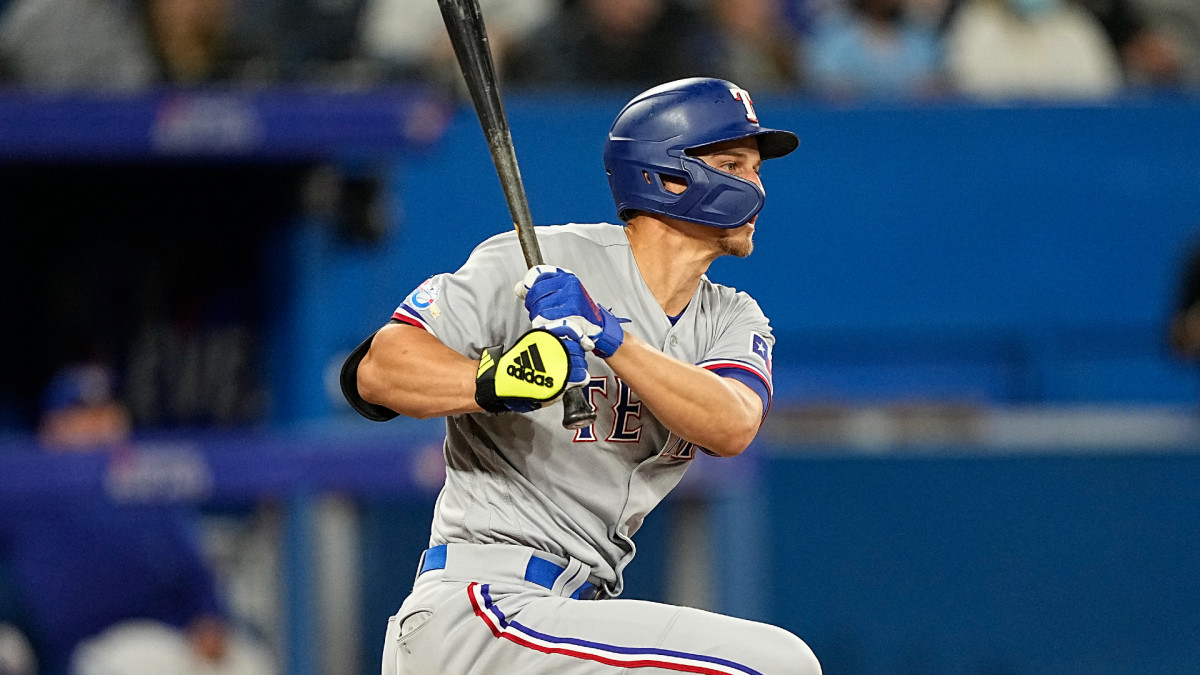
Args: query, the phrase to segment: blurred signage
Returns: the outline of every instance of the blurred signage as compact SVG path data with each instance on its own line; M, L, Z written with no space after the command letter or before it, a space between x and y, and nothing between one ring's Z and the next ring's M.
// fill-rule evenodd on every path
M210 496L214 482L213 474L204 455L190 445L138 445L111 455L105 478L105 491L112 500L120 502L200 502Z
M249 152L261 145L264 137L263 122L256 107L245 99L232 96L200 95L171 95L163 99L158 108L151 133L153 149L168 154L185 154L197 152Z

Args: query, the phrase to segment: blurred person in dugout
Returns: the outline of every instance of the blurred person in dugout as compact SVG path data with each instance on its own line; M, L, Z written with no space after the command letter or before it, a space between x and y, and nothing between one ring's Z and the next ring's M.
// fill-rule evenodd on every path
M10 0L0 16L0 73L9 81L36 88L51 89L101 88L131 91L162 83L186 85L235 79L246 57L233 37L233 0Z
M982 99L1097 99L1111 96L1123 88L1123 74L1117 53L1097 18L1071 0L963 0L949 17L944 37L947 67L953 86L961 93Z
M0 567L11 606L4 611L26 635L41 675L274 675L273 660L263 648L231 626L228 613L197 536L198 515L189 507L145 503L125 504L60 495L52 500L0 510ZM130 417L121 400L113 372L102 364L88 363L66 367L53 377L43 397L37 440L45 452L124 452L131 429Z

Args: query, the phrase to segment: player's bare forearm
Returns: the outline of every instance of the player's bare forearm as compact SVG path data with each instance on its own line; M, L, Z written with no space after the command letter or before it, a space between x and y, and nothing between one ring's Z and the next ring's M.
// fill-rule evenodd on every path
M623 345L607 360L608 364L665 426L677 435L722 456L733 456L741 453L755 437L761 421L763 403L751 388L742 383L668 356L626 330Z
M478 363L452 350L423 329L405 324L390 324L377 331L370 348L359 366L357 378L359 394L368 402L384 406L402 415L421 419L482 411L473 397Z

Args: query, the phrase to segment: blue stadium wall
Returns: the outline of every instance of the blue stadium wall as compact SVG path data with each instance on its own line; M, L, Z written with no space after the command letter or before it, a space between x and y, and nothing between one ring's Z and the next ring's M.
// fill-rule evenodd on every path
M828 448L823 456L772 459L765 471L770 554L764 577L771 592L767 617L807 638L830 674L1118 675L1194 673L1200 655L1200 499L1200 456L1153 453L1066 456L1047 451L1020 456L994 456L977 448L963 456L855 457L844 449Z

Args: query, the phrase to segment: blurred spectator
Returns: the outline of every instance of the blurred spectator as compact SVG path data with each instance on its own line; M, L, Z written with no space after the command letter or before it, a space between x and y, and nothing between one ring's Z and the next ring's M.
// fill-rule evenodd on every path
M706 9L712 33L699 38L696 50L705 53L701 63L697 63L696 71L734 82L752 92L779 91L798 87L800 70L797 66L798 50L796 35L790 26L781 6L781 0L709 0Z
M821 94L838 98L904 98L933 96L945 90L941 67L941 49L937 33L932 25L916 21L907 16L905 0L851 0L846 10L827 14L816 21L806 47L808 72L812 87Z
M825 14L842 8L843 0L783 0L784 13L794 32L804 37L811 33L811 29L816 20Z
M417 76L443 71L448 67L457 68L438 4L421 0L366 0L361 31L362 51L369 56L387 63L394 72L403 75ZM490 47L496 62L502 62L511 44L522 39L534 30L545 24L553 15L556 7L552 0L481 0L480 5L486 23Z
M235 60L231 39L231 0L142 0L144 27L157 67L159 81L180 84L190 84L226 80L234 77Z
M231 0L13 0L0 19L0 68L9 80L34 87L57 89L98 88L129 90L160 83L187 84L228 80L239 76L244 56L232 40Z
M9 80L37 87L60 88L103 87L121 89L140 88L153 79L155 69L135 7L119 0L11 0L0 20L0 68Z
M1134 0L1076 0L1099 20L1119 56L1127 84L1155 88L1173 88L1180 84L1182 74L1181 51L1175 37L1149 22L1143 8Z
M1060 99L1105 97L1116 93L1122 86L1122 75L1116 53L1096 18L1081 8L1063 0L965 0L951 19L945 35L948 67L955 86L965 94L987 99L1026 98Z
M575 0L546 25L515 46L506 62L507 78L515 84L529 87L600 86L627 88L645 88L661 82L701 74L704 66L699 65L692 38L701 32L700 18L690 6L671 0Z
M232 43L245 46L244 80L267 79L288 82L330 82L338 84L358 84L372 81L382 75L360 52L360 29L368 0L238 0L234 3Z
M957 0L905 0L905 15L918 24L933 29L940 34L945 27L946 20L951 9Z
M36 658L26 636L15 626L6 622L0 622L0 675L37 675L37 665Z
M1176 83L1181 87L1193 90L1200 90L1200 3L1196 0L1137 0L1152 34L1165 37L1175 52L1175 62L1178 68Z
M80 675L71 665L77 649L88 648L92 663L103 661L108 675L134 675L151 655L161 664L166 635L176 635L173 662L191 664L185 669L172 671L238 675L270 675L271 667L261 650L230 630L227 613L196 535L196 514L188 508L156 505L124 505L63 495L53 501L0 509L0 566L10 574L14 595L43 675ZM39 439L50 452L86 450L123 453L130 426L113 377L102 365L88 364L64 368L47 387ZM153 630L119 631L128 620ZM99 642L91 641L114 629Z
M447 36L438 3L430 0L366 0L361 26L361 50L363 55L381 64L391 78L419 78L444 83L457 82L460 76L451 45ZM503 65L511 45L525 40L529 34L550 20L557 8L555 0L481 0L480 4L494 60L498 68Z

